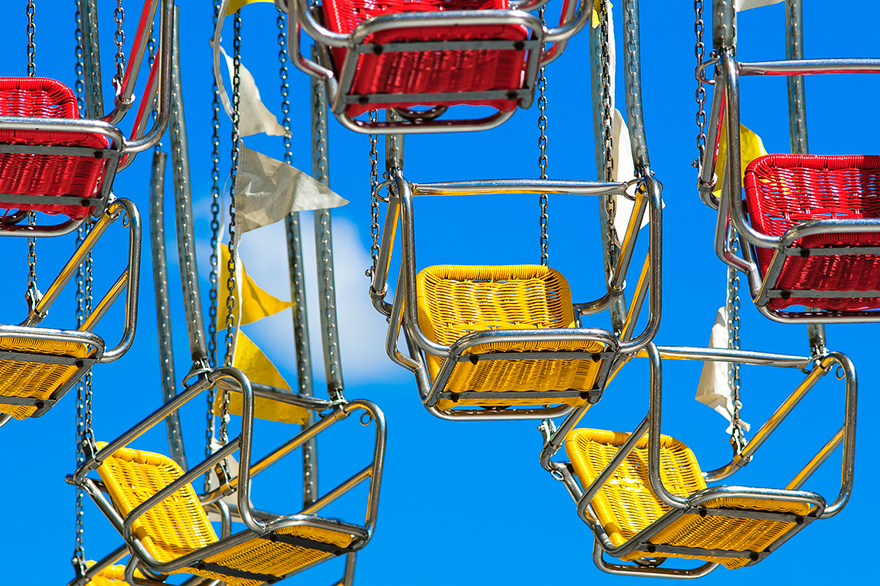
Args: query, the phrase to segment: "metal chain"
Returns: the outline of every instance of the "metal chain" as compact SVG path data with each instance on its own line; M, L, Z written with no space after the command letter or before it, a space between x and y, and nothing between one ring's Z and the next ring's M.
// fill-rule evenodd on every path
M219 259L218 251L220 227L220 106L219 88L216 80L212 74L212 136L211 207L210 274L208 336L208 360L211 367L216 368L218 364L217 331L218 305ZM215 428L214 405L216 392L214 387L209 387L206 394L206 410L205 453L206 457L212 456ZM221 0L213 0L213 25L215 29L220 16ZM206 492L210 490L210 472L205 472L204 485Z
M292 146L288 73L287 58L287 38L286 31L287 29L285 13L279 10L276 22L279 32L277 39L279 46L278 58L280 63L279 76L281 82L280 89L281 96L282 126L285 130L285 134L282 139L284 148L284 162L292 165Z
M602 130L603 166L601 180L610 181L612 177L613 167L613 113L611 89L610 41L608 24L608 3L602 2L602 17L600 21L600 37L599 50L600 54L601 82L603 88L602 101ZM614 220L616 213L616 198L607 195L604 199L606 218L606 226L609 255L612 264L616 261L618 250L617 238Z
M698 151L698 159L692 165L700 171L706 148L706 115L705 110L706 92L701 79L701 75L697 75L697 88L695 94L695 98L697 106L696 121L698 128L698 132L696 140ZM697 71L702 64L705 54L705 45L703 41L704 30L705 30L703 18L703 0L694 0L695 24L694 23L695 41L695 53Z
M235 182L237 175L239 159L240 139L239 131L241 50L241 14L238 10L234 16L233 65L232 126L232 143L231 158L229 220L228 268L227 290L226 343L225 366L233 366L233 343L235 324L234 310L235 306L234 292L236 287L235 266L236 235L235 222ZM228 391L223 391L223 398L221 406L220 435L220 441L224 444L228 442L227 426L229 418L229 395Z
M35 13L35 4L34 0L28 0L26 11L28 21L27 28L27 76L31 78L35 77L35 25L34 21ZM29 301L34 307L38 300L37 292L36 255L36 238L28 238L28 285L27 292ZM28 225L32 228L36 223L36 217L35 212L31 211L27 213Z
M374 134L369 134L370 150L369 154L370 166L371 210L371 220L370 233L372 242L370 251L371 261L371 268L368 272L368 276L372 277L375 273L378 267L379 245L380 228L379 223L379 212L378 189L379 181L378 164L379 160L378 149L378 135ZM378 114L375 110L369 112L369 120L372 124L378 121Z
M116 30L114 34L114 39L117 50L115 57L116 73L114 80L117 89L121 89L124 77L125 63L125 55L124 51L125 35L123 28L123 24L125 19L125 14L122 2L124 0L117 0L114 14L114 18L116 25Z
M27 35L28 39L27 48L27 58L28 62L27 69L27 77L35 77L35 26L34 22L35 12L35 4L34 0L28 0L26 8L26 12L28 20L27 29Z
M728 282L727 306L728 332L728 348L737 350L741 347L739 331L740 327L740 298L739 294L740 282L738 270L728 266L727 272ZM744 433L740 416L742 405L740 395L740 363L728 363L728 378L729 386L732 391L733 414L732 427L730 442L735 454L741 455L747 442ZM735 229L731 226L729 230L728 245L731 253L735 255L739 249L739 242Z
M82 16L79 10L79 0L74 0L76 7L75 15L76 25L75 37L76 41L75 55L76 59L75 73L76 77L75 89L79 114L82 118L85 109L84 94L84 66ZM77 487L75 498L75 547L72 560L75 569L80 576L84 576L86 571L86 563L83 536L84 528L84 493L82 488ZM86 389L85 381L81 380L77 385L76 410L76 459L77 469L85 460L85 453L82 441L87 437L85 409L86 403L85 399ZM85 320L85 271L81 264L76 273L76 316L77 328L81 327ZM77 248L85 241L85 224L78 228L76 244Z
M547 104L546 94L547 84L545 73L545 67L540 67L538 76L537 87L539 94L537 102L539 113L538 123L539 133L538 143L540 152L538 160L540 172L540 179L547 179L548 158L546 153L547 145L547 118L546 114ZM541 266L549 266L549 241L548 230L549 224L548 207L549 199L547 194L543 193L539 196L540 218L540 234ZM544 6L537 11L542 23L544 22ZM542 53L544 48L542 45Z

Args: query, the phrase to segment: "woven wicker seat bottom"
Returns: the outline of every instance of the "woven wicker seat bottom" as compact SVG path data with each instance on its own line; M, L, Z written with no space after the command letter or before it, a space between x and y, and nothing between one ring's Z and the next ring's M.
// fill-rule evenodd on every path
M651 491L648 473L647 435L641 440L591 501L591 505L614 546L620 546L671 510ZM751 519L725 516L721 514L685 514L648 540L650 544L738 552L764 552L796 526L796 522ZM630 435L602 430L579 429L571 432L565 440L566 451L582 486L589 486L598 476ZM661 436L660 473L665 486L674 495L686 497L707 487L692 451L682 443L667 436ZM811 512L809 503L741 498L724 498L706 502L705 508L722 508L790 514L805 516ZM703 556L674 553L650 553L644 550L637 550L620 558L630 560L645 557L675 557L716 562L732 570L751 563L750 557Z
M80 368L75 365L48 364L40 362L29 361L24 356L20 359L0 359L0 397L10 397L43 400L50 399L54 393L76 375ZM33 339L11 336L0 336L0 351L9 352L18 352L47 356L64 356L82 359L94 354L94 347L88 343L78 342ZM0 404L0 413L7 413L20 420L31 416L38 410L36 406Z

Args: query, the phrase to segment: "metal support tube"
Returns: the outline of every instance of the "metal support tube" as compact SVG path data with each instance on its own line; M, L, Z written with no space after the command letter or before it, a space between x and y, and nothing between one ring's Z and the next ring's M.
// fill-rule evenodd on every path
M344 390L339 342L335 293L331 217L331 210L319 210L314 213L319 298L326 379L330 396L334 400L341 398ZM312 145L313 177L325 185L329 185L329 175L326 89L323 83L312 77L311 81L312 127Z
M168 281L166 261L164 219L164 180L167 154L158 150L154 153L151 182L150 221L151 246L153 265L154 288L157 312L159 355L162 386L163 403L172 400L176 394L176 379L174 369L172 335L170 320ZM185 471L187 467L183 444L179 414L175 410L166 420L167 434L172 457Z
M97 12L97 0L77 0L82 23L81 27L83 47L83 56L86 108L85 117L96 120L104 118L104 108L103 99Z
M173 59L171 70L172 85L171 124L171 146L174 182L175 210L178 238L178 251L186 321L193 367L193 371L208 367L207 345L198 282L198 274L193 223L191 182L184 108L182 91L179 43L179 35L174 34Z
M288 264L290 280L294 333L294 341L297 367L298 393L313 397L312 363L309 340L309 331L307 319L307 304L301 234L298 212L285 216L285 228L287 240ZM313 502L317 494L318 473L317 468L317 438L312 438L303 447L303 499L305 508ZM304 430L314 423L313 413L309 412L308 419L303 425Z

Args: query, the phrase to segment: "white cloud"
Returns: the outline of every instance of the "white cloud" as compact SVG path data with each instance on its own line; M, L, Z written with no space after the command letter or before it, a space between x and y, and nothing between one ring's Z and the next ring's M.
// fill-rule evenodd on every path
M334 271L344 381L346 386L414 380L408 372L393 364L384 352L387 324L384 317L375 311L368 296L369 280L363 275L370 262L368 251L362 246L356 225L344 218L333 217ZM249 274L260 287L280 299L291 299L284 221L249 232L242 237L239 252ZM301 213L300 220L307 291L308 316L314 377L316 381L324 380L323 354L319 311L313 215ZM295 357L292 345L292 320L290 310L247 327L248 333L281 369L296 372Z

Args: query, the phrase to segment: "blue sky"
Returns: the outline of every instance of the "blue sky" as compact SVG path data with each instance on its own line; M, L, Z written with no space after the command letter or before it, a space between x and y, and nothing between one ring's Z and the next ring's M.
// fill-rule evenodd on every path
M591 563L592 538L563 487L540 467L537 422L453 423L432 418L420 405L412 377L383 357L384 321L368 304L369 194L368 140L330 121L330 186L352 203L333 213L346 396L370 398L385 410L389 429L387 460L376 535L358 559L357 584L532 583L536 581L609 583L634 581L602 574ZM658 344L705 345L725 290L725 268L712 251L715 213L699 202L691 160L695 159L693 19L690 2L644 2L642 9L642 73L647 138L653 168L664 187L663 317ZM0 455L5 477L0 492L8 510L0 544L9 584L65 584L72 576L74 490L62 479L75 468L74 391L43 418L10 423L2 430L8 446ZM703 580L706 585L738 581L811 584L870 578L872 570L842 551L842 544L865 542L872 534L870 489L879 479L868 450L877 428L877 361L873 353L878 325L829 326L829 348L847 353L856 364L861 388L855 492L847 508L834 519L814 523L759 565L732 573L722 568ZM539 261L537 197L516 196L417 202L418 265L535 263ZM118 177L113 192L138 204L145 224L138 333L133 349L118 362L94 368L94 426L97 439L110 440L160 404L161 396L147 224L150 153L146 153ZM415 182L538 176L537 109L531 108L494 131L407 138L406 176ZM203 298L207 304L210 204L210 2L181 2L183 75ZM595 178L587 33L573 39L565 55L548 68L549 175L555 179ZM872 75L811 77L806 84L811 153L876 153L877 115L870 106L879 87ZM813 393L744 472L740 484L783 486L839 421L842 405L841 384L828 383ZM559 196L550 205L550 260L570 280L575 300L589 300L602 286L596 202ZM664 432L688 442L706 470L730 458L723 419L693 400L701 365L664 362ZM876 50L866 25L879 17L876 3L861 0L845 12L814 1L805 2L805 52L808 57L875 57ZM243 62L254 74L268 108L280 115L275 9L269 3L244 8ZM37 74L74 84L73 1L37 5ZM603 399L582 421L583 426L630 431L648 408L646 365L634 360L610 386ZM769 152L788 152L785 83L780 79L744 80L742 122L761 135ZM250 275L270 292L288 299L283 230L278 225L246 235L241 250ZM741 60L784 58L783 7L773 6L741 14L738 54ZM798 374L754 367L743 369L743 419L757 425L798 381ZM771 323L743 300L743 348L795 354L807 353L806 327ZM7 262L0 311L1 323L19 323L25 316L26 241L6 238L0 244ZM290 314L286 311L247 330L295 384ZM294 167L310 171L308 77L290 68ZM360 449L353 423L320 446L322 486L353 470L351 451ZM18 2L0 23L6 46L4 76L25 74L25 2ZM189 369L173 233L169 227L169 265L177 379ZM294 462L262 486L256 496L278 509L295 513L301 485ZM108 521L89 503L85 530L86 556L95 560L121 543ZM72 236L38 243L40 283L47 283L73 248ZM96 257L96 289L117 273L124 234L115 226ZM186 447L192 461L203 450L204 407L193 404L183 412ZM288 583L329 583L342 573L341 563L333 562L292 579ZM111 2L99 2L106 73L112 65ZM70 328L74 322L72 289L49 316L48 325ZM807 486L835 495L839 454ZM278 137L248 137L245 145L281 159ZM167 453L163 431L144 436L138 447ZM122 315L116 308L99 330L115 342ZM293 435L281 425L261 426L261 442ZM223 119L221 152L228 170L229 122ZM312 323L313 355L319 360L319 329ZM342 505L338 514L360 514L356 502ZM315 365L316 390L322 395L323 367ZM310 241L311 216L304 214L304 240ZM619 6L615 6L618 41L622 39ZM623 100L623 80L618 74L618 102ZM127 26L134 27L136 9L132 5Z

